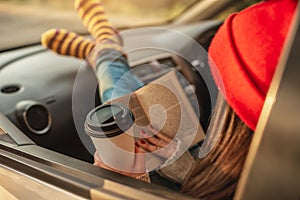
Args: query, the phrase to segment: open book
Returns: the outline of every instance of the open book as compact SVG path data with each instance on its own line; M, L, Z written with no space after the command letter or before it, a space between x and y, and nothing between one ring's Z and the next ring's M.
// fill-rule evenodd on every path
M173 138L175 137L179 139L187 146L191 146L203 140L204 136L204 132L199 122L199 119L196 114L178 79L175 71L172 71L143 87L133 93L113 100L112 102L116 102L121 103L129 107L129 109L133 112L135 119L134 125L132 126L131 130L125 131L130 134L134 137L139 137L139 131L150 124L161 133Z

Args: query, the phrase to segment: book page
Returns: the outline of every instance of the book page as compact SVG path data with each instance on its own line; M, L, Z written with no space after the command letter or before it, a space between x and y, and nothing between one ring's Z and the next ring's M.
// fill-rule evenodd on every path
M172 138L177 138L187 145L191 146L203 140L204 136L204 131L200 125L199 120L194 111L178 79L175 71L172 71L167 74L143 87L135 92L137 98L150 123L158 130L162 133Z
M146 127L149 125L149 121L147 117L144 112L143 108L141 107L140 103L137 98L135 93L130 93L130 94L120 97L111 101L111 103L120 103L128 107L129 109L133 114L135 119L134 118L134 123L132 127L128 130L127 129L126 133L134 137L139 138L139 134L141 129Z
M133 140L136 140L140 138L140 130L146 128L150 123L161 133L173 138L179 138L185 145L187 147L191 146L203 140L204 136L204 131L200 125L199 120L177 77L176 72L172 71L167 74L132 93L113 100L112 103L116 102L124 104L131 110L135 117L135 121L132 127L125 133L131 135ZM151 153L147 153L145 156L145 163L147 170L151 171L164 163L164 159ZM132 142L122 145L128 145L128 149Z

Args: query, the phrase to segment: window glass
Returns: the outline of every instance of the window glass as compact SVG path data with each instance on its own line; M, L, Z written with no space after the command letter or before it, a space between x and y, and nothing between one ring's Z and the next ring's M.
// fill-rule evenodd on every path
M74 9L74 0L0 0L0 30L1 34L0 41L0 50L29 44L39 42L41 33L51 28L64 28L79 33L86 33L86 29L82 24ZM171 19L180 14L198 0L153 0L149 1L135 0L102 0L110 20L115 27L122 27L145 26L149 24L161 24L166 23Z
M215 19L224 20L232 13L236 12L240 12L239 11L244 9L254 4L255 3L262 1L260 0L242 0L244 1L240 1L236 2L224 10L215 17Z

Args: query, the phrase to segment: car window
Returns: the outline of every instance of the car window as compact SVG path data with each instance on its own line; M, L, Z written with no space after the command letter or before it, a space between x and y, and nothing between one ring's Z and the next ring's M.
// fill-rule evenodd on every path
M240 1L236 2L230 6L225 9L213 18L216 18L214 19L224 20L232 13L237 12L246 8L252 5L261 1L262 0L242 0L244 1Z
M41 33L51 28L64 28L79 33L85 33L86 31L73 7L74 0L0 0L0 30L1 34L0 43L0 50L26 45L39 42ZM150 1L132 0L102 0L101 2L103 3L109 18L113 25L117 27L122 27L145 26L151 24L160 24L168 22L171 19L178 15L198 0L154 0Z

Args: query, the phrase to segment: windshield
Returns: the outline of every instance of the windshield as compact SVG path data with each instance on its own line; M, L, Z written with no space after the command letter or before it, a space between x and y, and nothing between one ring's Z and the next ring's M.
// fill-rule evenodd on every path
M12 48L39 42L41 33L51 28L64 28L79 33L86 33L86 30L83 26L73 7L74 0L0 0L0 29L1 33L0 42L0 50ZM135 0L102 0L109 18L112 23L117 27L124 27L145 26L151 24L162 24L177 16L193 4L200 0L153 0L149 1Z

